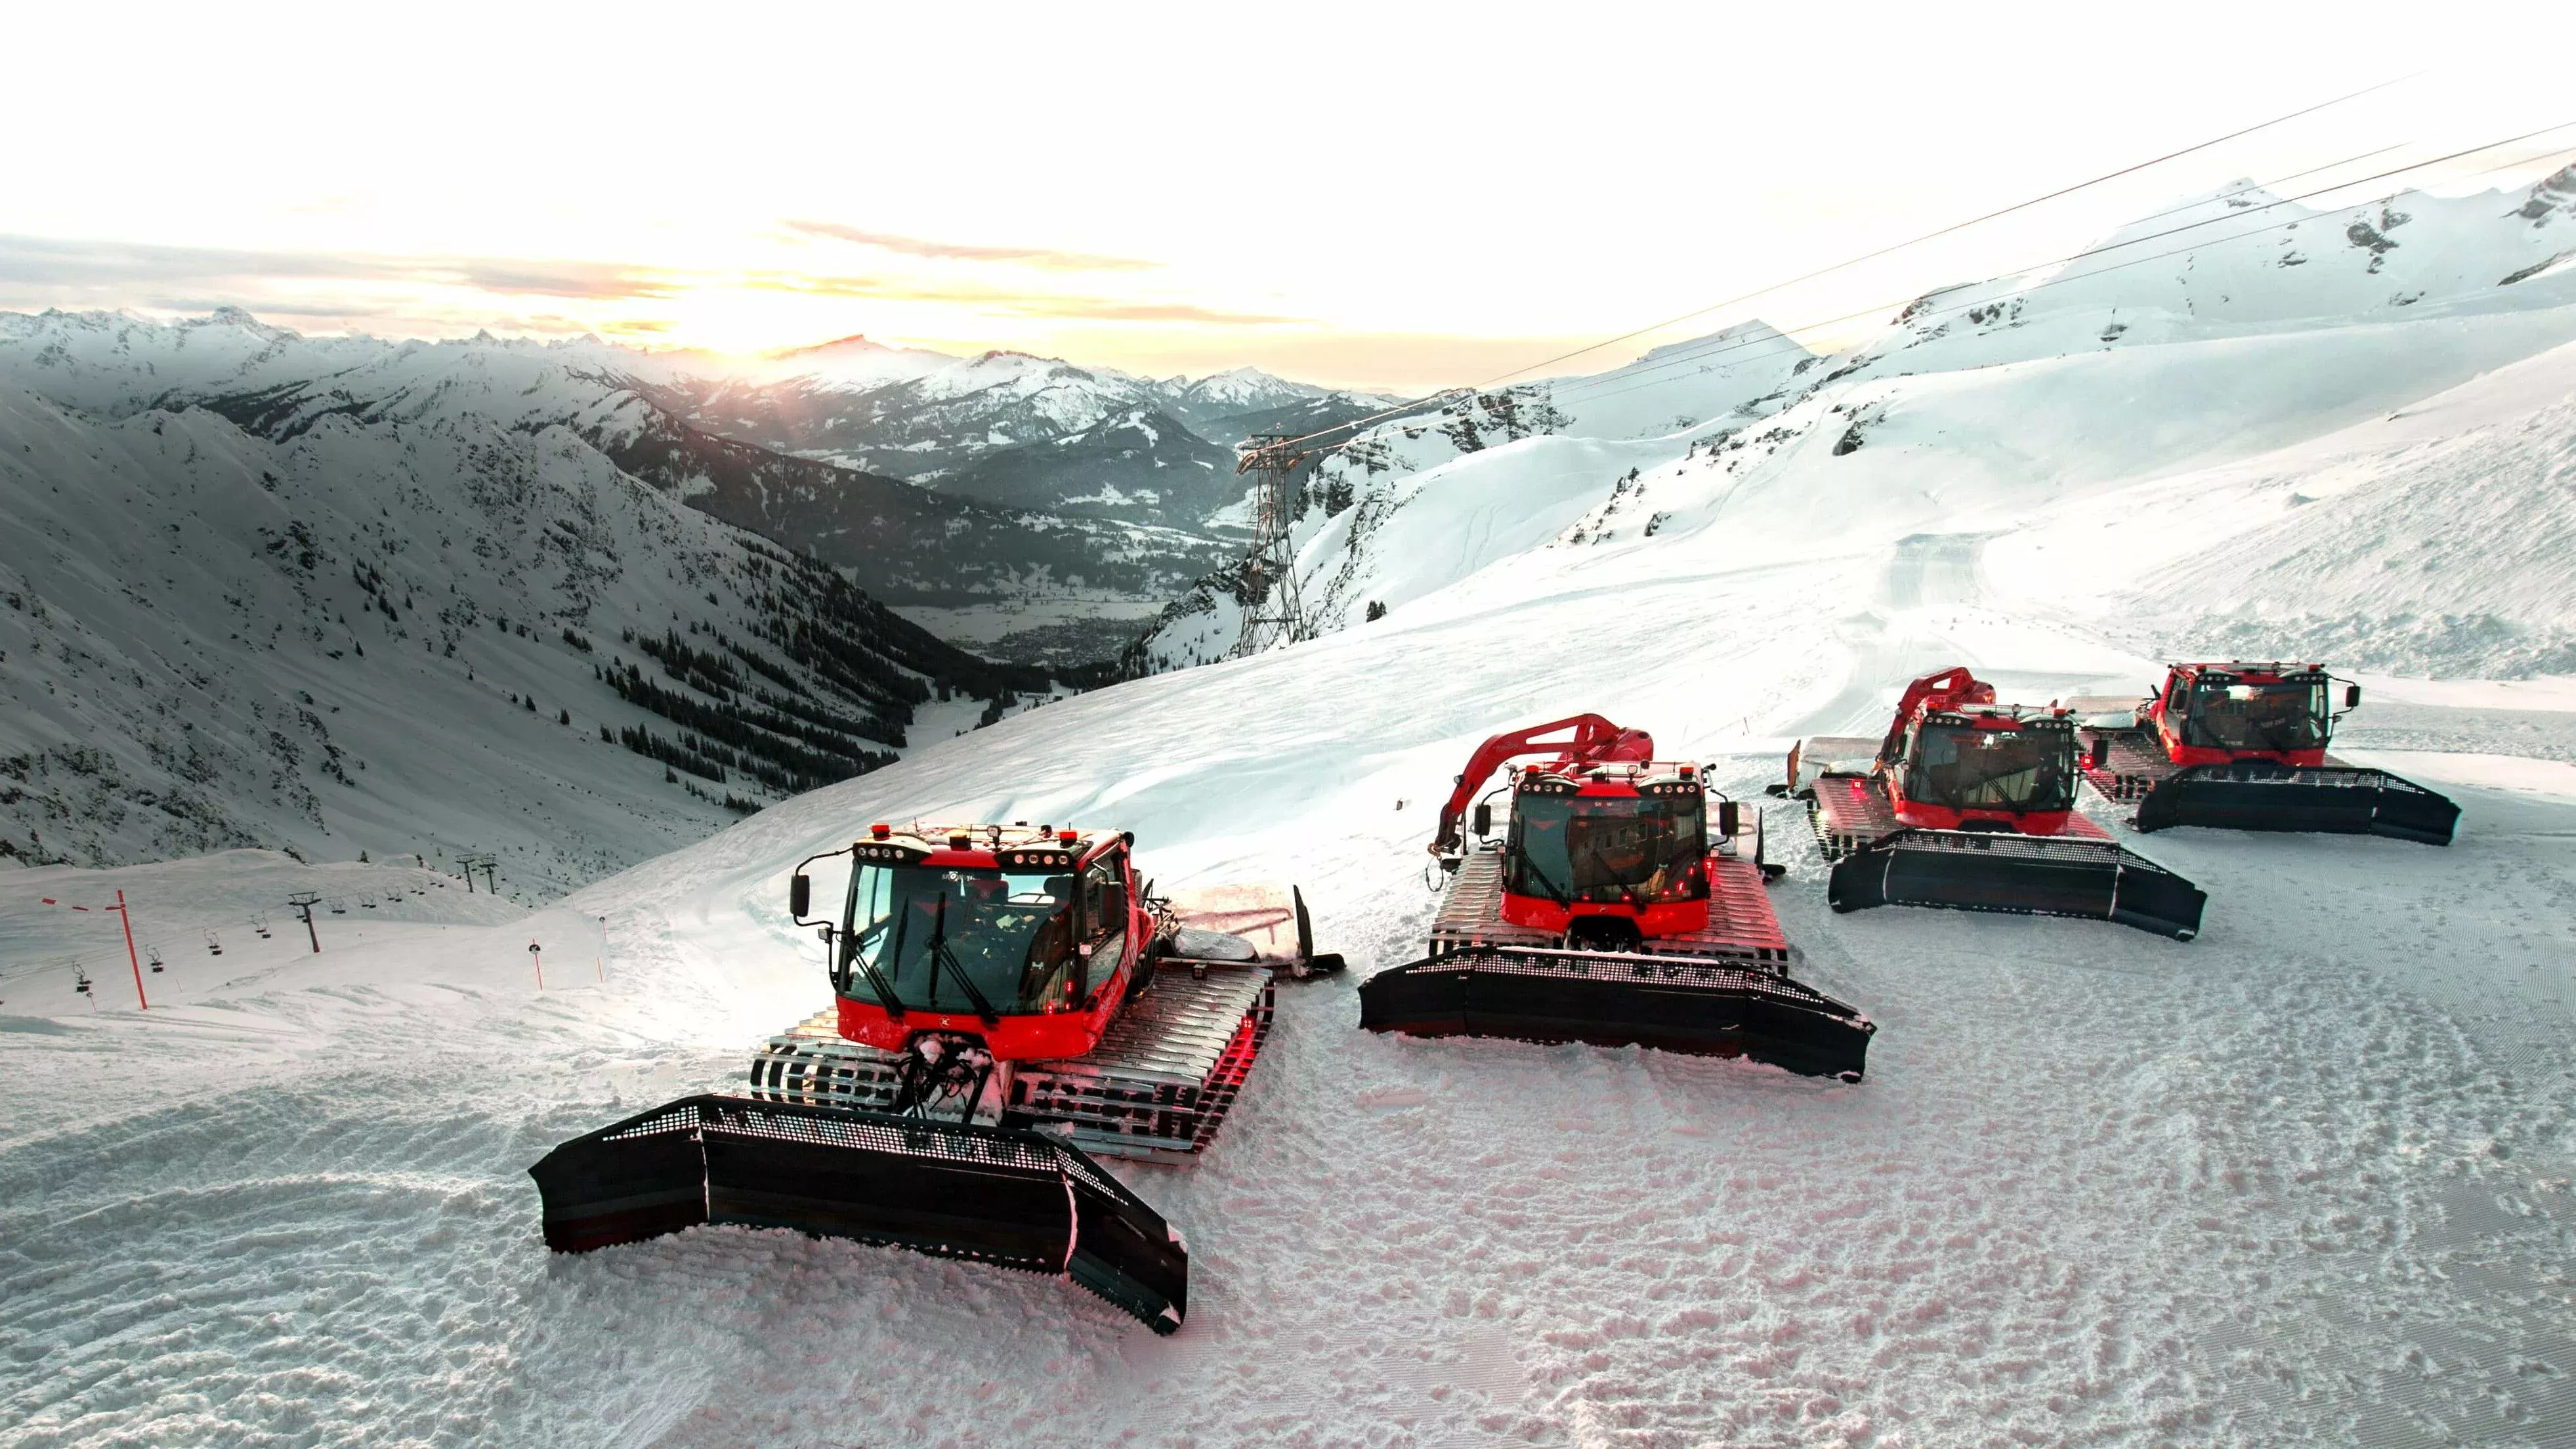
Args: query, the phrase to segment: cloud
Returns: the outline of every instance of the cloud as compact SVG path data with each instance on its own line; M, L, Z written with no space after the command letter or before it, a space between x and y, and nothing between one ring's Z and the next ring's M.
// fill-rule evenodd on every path
M1161 263L1140 259L1046 249L952 243L865 230L835 223L789 218L781 223L791 230L810 236L830 238L903 255L928 259L1005 263L1058 271L1123 271L1159 269Z
M260 283L330 281L464 286L501 295L529 295L599 300L670 298L684 288L683 280L667 272L623 264L586 261L241 250L0 235L0 283L68 290L188 287L199 290L234 290Z
M813 295L969 306L1008 316L1109 321L1152 321L1245 326L1290 325L1311 320L1297 317L1223 310L1184 303L1140 301L1023 291L970 284L925 285L909 281L847 275L827 276L782 272L747 273L743 284L754 289Z

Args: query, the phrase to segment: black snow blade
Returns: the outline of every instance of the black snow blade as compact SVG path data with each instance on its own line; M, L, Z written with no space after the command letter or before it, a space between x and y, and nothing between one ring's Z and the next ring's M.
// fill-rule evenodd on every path
M1772 973L1694 960L1627 953L1468 945L1378 973L1359 987L1363 1028L1422 1036L1471 1035L1545 1042L1578 1041L1607 1046L1637 1045L1690 1054L1744 1057L1799 1073L1860 1081L1875 1024L1849 1005Z
M1893 905L2104 919L2187 942L2199 932L2206 894L2180 877L2108 840L1908 829L1862 848L1832 866L1827 903L1838 912Z
M2449 798L2379 769L2339 765L2296 767L2266 761L2185 767L2157 783L2140 801L2135 824L2142 833L2174 826L2199 826L2235 830L2371 834L2446 847L2451 841L2460 809Z
M564 1143L529 1170L541 1190L545 1243L557 1252L582 1252L707 1224L778 1227L1068 1277L1166 1335L1178 1330L1186 1309L1187 1251L1165 1220L1077 1149L1030 1131L709 1095L683 1099Z

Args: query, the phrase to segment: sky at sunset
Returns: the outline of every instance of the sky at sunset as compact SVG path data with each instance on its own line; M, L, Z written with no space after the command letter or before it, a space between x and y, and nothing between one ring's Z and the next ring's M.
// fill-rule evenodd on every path
M2386 180L2374 174L2576 118L2576 95L2544 58L2576 53L2568 6L2168 6L2088 12L2065 6L1610 7L526 6L70 8L14 19L0 203L0 309L117 308L170 317L230 304L307 333L599 335L640 345L764 351L854 334L949 351L1009 347L1158 374L1251 365L1319 381L1406 390L1472 382L2384 80L2387 90L1897 256L1701 315L1577 360L1585 369L1754 315L1827 344L1869 323L1826 320L2066 254L2125 220L2244 177L2357 202L2410 183L2450 192L2524 184L2576 155L2576 126Z

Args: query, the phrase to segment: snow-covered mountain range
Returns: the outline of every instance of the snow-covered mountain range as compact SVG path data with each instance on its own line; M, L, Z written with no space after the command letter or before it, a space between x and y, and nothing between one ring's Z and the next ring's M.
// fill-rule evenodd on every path
M991 653L1064 665L1107 658L1170 597L1241 550L1227 416L1291 406L1334 421L1377 408L1386 400L1295 384L1249 370L1156 382L1003 351L970 358L878 346L861 338L765 358L640 351L584 338L549 343L485 338L437 343L305 337L226 307L203 319L166 325L119 314L0 315L0 386L17 386L93 417L120 418L149 409L208 408L260 437L288 441L330 415L414 423L471 414L513 431L569 426L621 467L707 513L844 568L871 594ZM1055 641L1021 646L1009 632Z
M845 342L814 354L745 362L600 344L308 338L231 309L173 324L114 314L0 314L0 594L0 855L103 863L257 844L329 856L503 850L528 885L559 889L706 831L735 812L892 759L928 713L942 734L1055 688L1043 667L989 664L924 630L923 618L984 645L1005 629L1055 665L1102 659L1185 583L1240 550L1240 531L1210 520L1240 497L1230 454L1171 419L1340 397L1246 371L1153 384L1008 354L961 360ZM972 434L939 456L975 460L956 486L931 487L718 433L683 414L727 367L755 374L742 408L879 377L943 401L902 425Z
M559 889L705 832L732 812L890 761L930 704L960 691L993 700L1049 688L1040 670L986 664L895 615L832 571L698 512L627 474L569 426L514 432L473 415L414 424L327 417L284 443L253 436L205 409L99 421L20 391L0 395L0 506L10 520L0 578L0 855L104 863L256 844L296 848L320 858L501 851L523 886Z
M1718 528L1835 552L1921 528L2011 529L2078 494L2132 481L2192 523L2173 538L2173 565L2117 601L2160 639L2209 648L2254 635L2314 638L2357 664L2481 671L2562 666L2576 642L2576 618L2556 592L2519 586L2508 600L2471 560L2492 543L2493 521L2476 510L2427 510L2403 500L2435 486L2405 457L2369 465L2386 489L2360 488L2325 522L2274 525L2319 494L2276 488L2270 512L2200 508L2193 489L2264 468L2276 449L2331 446L2349 428L2576 338L2576 167L2521 192L2397 199L2320 213L2243 182L2127 226L2061 266L1928 293L1862 345L1821 358L1756 322L1668 347L1608 373L1536 382L1441 405L1369 428L1319 466L1298 531L1303 598L1326 631L1409 605L1524 550L1647 544L1620 565L1640 569L1682 537ZM1240 629L1243 583L1231 567L1200 582L1126 656L1133 673L1221 658ZM2545 513L2557 494L2541 448L2511 477ZM2406 591L2352 590L2332 581L2383 568L2407 574Z
M309 866L251 850L103 871L0 868L0 1418L31 1445L303 1442L320 1426L382 1442L543 1444L926 1443L1277 1445L2561 1444L2576 1423L2566 1283L2576 1167L2567 902L2576 898L2576 269L2576 175L2530 191L2263 221L2242 191L2183 212L2256 228L2116 272L2096 263L1935 294L1866 345L1820 358L1757 326L1393 422L1312 478L1301 557L1331 633L1254 657L1123 681L958 733L1021 683L928 642L839 582L617 464L614 420L501 421L485 412L333 410L308 391L226 408L122 407L119 392L0 393L0 722L36 741L0 752L1 838L87 828L105 852L192 849L260 833L378 861ZM781 1230L705 1228L571 1258L547 1255L526 1167L551 1145L683 1094L735 1087L757 1042L830 1003L821 945L784 913L789 874L868 820L1052 820L1127 831L1162 884L1295 880L1348 974L1281 986L1274 1024L1220 1138L1193 1166L1113 1165L1190 1243L1190 1321L1161 1339L1063 1281ZM1965 663L2017 702L2148 689L2167 650L2314 654L2367 685L2335 751L2444 791L2463 807L2455 843L2133 827L2089 793L2085 818L2210 893L2203 933L2186 944L2095 921L1897 908L1835 912L1799 807L1763 795L1797 739L1879 732L1908 678ZM1413 1039L1358 1030L1357 981L1424 951L1429 806L1489 733L1590 709L1640 729L1767 820L1771 903L1807 979L1879 1024L1860 1085L1651 1050ZM480 845L535 891L702 829L718 798L812 722L856 752L909 707L906 757L773 806L532 912L384 857ZM356 897L309 942L256 929L290 889ZM1218 588L1156 635L1168 665L1230 637ZM164 970L126 980L118 891Z
M678 416L705 430L784 452L917 482L941 492L989 504L1236 536L1215 518L1243 495L1232 474L1233 444L1286 409L1323 427L1382 409L1394 399L1309 386L1244 367L1200 378L1152 379L1004 350L967 357L885 346L854 337L736 365L673 372L653 394Z

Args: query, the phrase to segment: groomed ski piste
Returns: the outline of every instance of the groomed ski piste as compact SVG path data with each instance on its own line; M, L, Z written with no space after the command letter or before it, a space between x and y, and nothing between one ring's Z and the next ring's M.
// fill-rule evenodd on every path
M2421 628L2463 587L2545 647L2563 624L2576 399L2576 324L2537 312L2421 323L2423 334L2192 342L1869 383L1867 444L1834 453L1847 411L1744 474L1676 446L1641 477L1663 526L1566 538L1583 513L1552 494L1511 517L1514 457L1554 458L1556 439L1486 450L1483 492L1435 478L1415 491L1405 528L1516 547L1383 552L1388 616L1260 657L1166 674L1048 705L763 813L534 912L433 888L408 918L325 923L319 956L275 903L292 889L354 893L348 872L251 852L113 871L0 871L0 1053L0 1416L9 1445L1372 1445L2545 1444L2576 1435L2575 1136L2576 675L2524 668L2492 629ZM1594 709L1755 801L1796 737L1877 733L1905 680L1960 663L2021 701L2146 689L2185 629L2269 624L2405 654L2399 674L2327 658L2369 691L2336 751L2440 789L2463 806L2455 845L2176 829L2141 841L2090 795L2095 820L2210 894L2202 935L2186 945L2100 923L1892 908L1835 917L1793 804L1766 800L1793 972L1879 1023L1862 1085L1649 1051L1377 1036L1357 1029L1357 981L1415 956L1435 904L1423 848L1457 762L1491 731ZM887 818L1046 820L1128 830L1162 885L1293 879L1349 974L1283 986L1270 1043L1214 1147L1191 1169L1112 1168L1189 1237L1190 1318L1166 1340L1065 1282L794 1234L719 1227L563 1259L544 1252L528 1167L554 1144L688 1092L735 1089L758 1041L825 1003L820 945L785 917L789 870ZM138 924L270 916L274 939L170 953L147 1013L94 965L94 1000L42 963L122 957L108 905L123 887ZM2178 416L2238 388L2239 410L2188 435L2141 415L2132 434L2004 428L2010 418L2115 417L2190 367ZM2352 392L2368 371L2367 405L2336 412L2293 394ZM2347 376L2317 378L2302 361L2362 350Z

